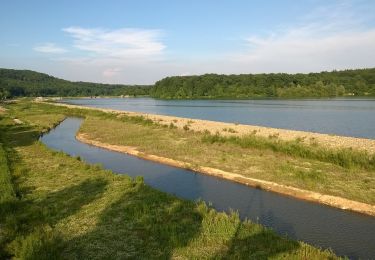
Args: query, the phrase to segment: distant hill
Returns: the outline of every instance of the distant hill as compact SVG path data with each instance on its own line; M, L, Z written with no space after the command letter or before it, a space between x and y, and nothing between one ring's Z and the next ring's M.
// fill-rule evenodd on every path
M375 68L361 69L303 74L288 74L284 73L227 75L209 74L197 76L178 76L168 77L156 82L154 86L106 84L83 82L73 82L53 77L43 73L27 70L0 69L0 100L4 97L35 96L76 96L127 95L131 96L148 95L157 98L173 99L224 98L238 99L243 98L292 98L354 96L375 96Z
M0 69L0 98L5 96L9 97L28 96L88 96L111 95L148 95L151 86L131 85L126 85L104 84L84 82L73 82L50 76L46 74L28 70Z
M208 98L260 98L264 97L287 98L322 97L351 96L375 96L375 68L369 69L361 69L314 73L304 74L287 74L283 73L261 74L223 75L211 74L207 74L199 76L180 76L168 77L156 82L150 93L152 97L161 98L187 99Z

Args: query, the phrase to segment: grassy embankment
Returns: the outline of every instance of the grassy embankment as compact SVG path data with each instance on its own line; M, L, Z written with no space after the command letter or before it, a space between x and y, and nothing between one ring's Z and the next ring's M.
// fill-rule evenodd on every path
M90 139L97 140L104 143L137 147L139 151L185 162L191 165L211 167L253 178L274 182L324 194L337 196L370 204L375 204L375 155L371 155L365 152L348 149L330 149L315 145L303 145L300 140L285 142L274 136L268 138L251 135L243 137L227 137L205 133L190 132L188 126L184 127L185 131L176 128L172 125L168 128L151 122L146 119L138 118L138 122L125 116L109 116L105 118L88 117L79 131L88 135Z
M330 251L322 251L305 244L277 236L271 231L249 221L241 222L236 214L228 215L209 209L205 204L182 200L144 185L141 178L133 179L104 170L98 165L88 165L77 158L72 158L61 152L52 151L36 140L40 133L47 130L68 115L87 115L92 120L110 120L105 123L113 123L110 115L91 111L72 110L45 105L23 103L8 105L9 110L0 116L1 143L0 158L1 163L0 176L2 193L1 200L0 258L13 256L23 259L40 259L75 258L79 259L134 258L228 258L281 259L336 259ZM147 127L151 132L159 128L140 118L127 120L127 125ZM14 116L25 123L18 125L13 122Z

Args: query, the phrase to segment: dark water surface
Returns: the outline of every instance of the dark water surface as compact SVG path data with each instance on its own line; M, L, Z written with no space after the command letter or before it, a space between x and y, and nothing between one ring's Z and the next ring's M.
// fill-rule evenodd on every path
M298 130L314 132L375 139L375 99L331 99L309 100L160 100L149 98L97 98L95 99L67 99L62 102L80 105L121 110L151 113L217 121L255 125L278 128Z
M73 118L68 118L53 130L41 138L42 142L52 149L61 150L73 156L79 156L89 163L100 163L105 168L120 174L126 174L132 176L144 176L145 183L159 190L174 194L179 197L194 200L200 198L207 202L211 202L213 207L220 211L237 210L242 219L247 218L271 228L280 234L325 248L332 248L338 255L346 255L352 258L375 259L375 218L304 201L257 189L225 180L141 159L121 153L110 151L82 143L74 139L83 119Z

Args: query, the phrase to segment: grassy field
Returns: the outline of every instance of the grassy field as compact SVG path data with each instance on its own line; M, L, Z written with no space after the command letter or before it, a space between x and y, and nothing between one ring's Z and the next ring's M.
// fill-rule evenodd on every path
M80 130L91 138L105 143L138 147L140 151L190 163L194 165L206 166L240 174L246 177L255 178L292 186L325 194L338 196L375 205L375 171L373 167L373 158L360 152L345 150L330 150L315 146L310 148L297 142L284 142L267 138L249 136L241 138L237 137L226 137L194 132L187 130L176 129L172 126L167 128L147 122L133 122L125 118L101 118L88 116Z
M201 258L306 259L337 259L333 252L320 250L303 243L294 241L278 236L270 230L248 221L241 222L237 214L228 215L214 211L201 202L186 201L153 189L144 184L142 178L132 178L122 175L116 175L96 165L89 165L76 158L70 157L63 153L50 150L36 140L41 132L48 130L68 115L86 115L88 119L85 131L98 120L110 120L104 123L116 123L101 113L67 109L21 102L17 104L7 105L8 110L0 116L0 183L1 187L0 244L0 258L35 259L121 259L126 258L149 259L184 258L195 259ZM122 129L143 127L143 131L160 134L159 138L169 138L178 132L168 130L163 135L159 128L140 118L121 121ZM14 118L21 120L23 124L15 124ZM188 132L184 132L185 139L193 135ZM135 134L131 142L138 140ZM174 140L178 144L182 140ZM151 142L148 138L144 143Z

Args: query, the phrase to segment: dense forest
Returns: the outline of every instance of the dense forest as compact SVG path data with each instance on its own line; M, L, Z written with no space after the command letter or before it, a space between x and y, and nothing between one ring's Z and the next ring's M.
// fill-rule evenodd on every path
M156 82L154 86L105 84L84 82L73 82L53 77L46 74L25 70L0 69L0 99L24 96L116 96L124 95L135 96L150 95L155 98L176 99L217 98L291 98L353 96L375 96L375 68L363 69L301 74L287 74L283 73L271 74L253 74L227 75L207 74L199 76L178 76L168 77Z
M123 95L135 96L142 95L148 95L151 86L131 85L122 85L104 84L84 82L73 82L53 77L46 74L26 70L0 69L0 99L23 96L89 96L112 95L116 96Z
M227 75L207 74L199 76L177 76L165 78L157 82L150 92L151 96L158 98L173 99L216 98L255 98L270 97L279 98L325 97L348 96L375 96L375 68L370 69L364 69L337 71L305 74L287 74L283 73L271 74L255 74Z

